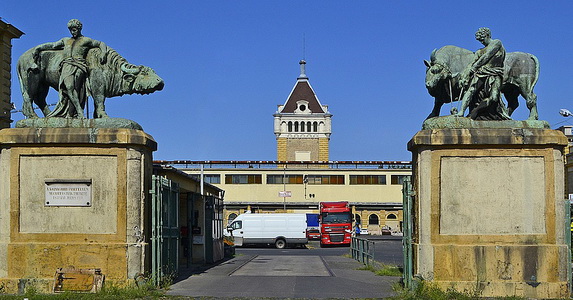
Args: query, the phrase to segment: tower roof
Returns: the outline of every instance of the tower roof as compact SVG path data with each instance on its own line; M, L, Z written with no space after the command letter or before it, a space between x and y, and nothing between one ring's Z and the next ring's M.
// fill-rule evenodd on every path
M285 103L278 112L281 113L294 113L299 107L299 101L304 101L308 102L307 106L311 113L327 113L326 107L321 104L313 90L306 75L305 68L306 61L302 60L298 63L301 65L301 73L297 79L296 83L288 97Z

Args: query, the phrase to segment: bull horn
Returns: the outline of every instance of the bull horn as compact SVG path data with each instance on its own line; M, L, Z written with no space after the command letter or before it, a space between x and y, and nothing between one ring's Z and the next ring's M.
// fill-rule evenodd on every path
M129 74L136 74L140 72L140 70L139 68L135 66L131 67L132 65L129 66L132 68L128 68L127 65L128 65L126 62L124 65L123 63L120 67L123 72Z
M430 61L433 62L435 61L435 55L437 51L436 47L432 52L430 56Z

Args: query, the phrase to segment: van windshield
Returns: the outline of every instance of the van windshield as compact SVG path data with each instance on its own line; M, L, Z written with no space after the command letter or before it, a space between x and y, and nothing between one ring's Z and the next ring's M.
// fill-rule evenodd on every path
M351 223L351 216L350 212L336 212L326 213L326 212L321 214L323 223Z

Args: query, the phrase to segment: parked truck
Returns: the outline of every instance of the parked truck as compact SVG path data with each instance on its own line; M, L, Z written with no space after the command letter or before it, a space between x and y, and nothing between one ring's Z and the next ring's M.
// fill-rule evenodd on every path
M320 202L320 232L321 236L320 241L320 246L322 247L326 245L345 245L349 246L351 242L352 224L352 214L348 201L342 201L338 202Z
M238 216L227 227L225 231L225 235L232 236L236 247L248 244L274 244L276 248L282 249L289 245L297 246L309 243L306 236L307 221L306 214L292 214L286 213L260 214L246 213Z

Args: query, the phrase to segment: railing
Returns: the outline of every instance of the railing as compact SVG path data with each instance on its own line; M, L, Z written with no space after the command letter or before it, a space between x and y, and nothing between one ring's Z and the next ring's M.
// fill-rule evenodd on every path
M180 169L201 169L202 166L205 169L284 169L312 169L327 166L332 169L376 169L397 170L412 171L412 161L201 161L179 160L165 161L167 160L157 160L153 162L156 164L173 166Z
M373 256L374 248L374 242L363 238L356 237L352 237L351 242L351 254L352 258L368 266L372 264L374 260L374 254Z

